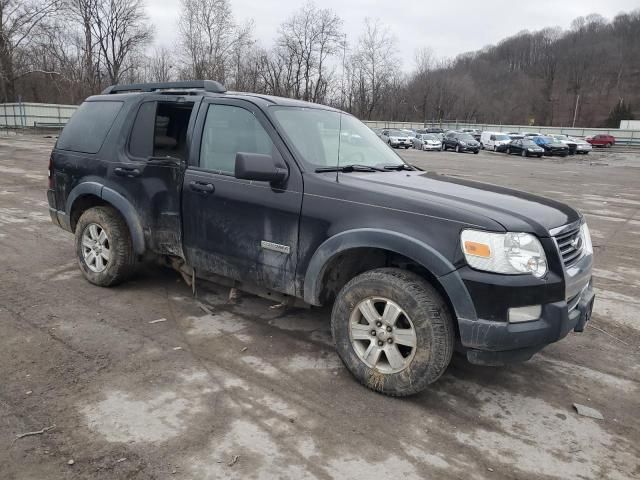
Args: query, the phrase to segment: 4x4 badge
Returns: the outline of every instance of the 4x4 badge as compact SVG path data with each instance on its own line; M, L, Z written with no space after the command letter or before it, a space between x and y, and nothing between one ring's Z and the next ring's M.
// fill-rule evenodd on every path
M290 247L288 246L262 240L261 242L261 246L263 249L275 251L280 253L289 254L290 254Z

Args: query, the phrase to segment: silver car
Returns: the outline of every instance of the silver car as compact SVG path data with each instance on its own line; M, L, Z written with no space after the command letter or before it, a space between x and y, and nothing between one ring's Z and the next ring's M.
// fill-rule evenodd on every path
M569 137L569 139L575 143L576 143L576 153L579 154L587 154L592 151L593 148L591 144L582 139L580 139L573 137Z
M384 129L380 137L383 141L393 148L404 148L408 149L412 146L411 137L405 132L401 130L393 129Z
M417 134L417 136L412 138L413 148L426 151L432 150L433 151L441 149L442 143L440 138L435 134Z

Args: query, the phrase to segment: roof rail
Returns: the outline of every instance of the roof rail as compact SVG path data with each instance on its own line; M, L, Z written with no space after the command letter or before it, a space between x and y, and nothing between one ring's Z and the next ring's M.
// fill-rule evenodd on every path
M213 93L226 93L225 87L220 82L209 80L193 80L191 81L161 82L162 83L143 83L120 85L112 85L103 90L101 94L111 94L127 92L152 92L161 90L178 89L195 89L202 90Z

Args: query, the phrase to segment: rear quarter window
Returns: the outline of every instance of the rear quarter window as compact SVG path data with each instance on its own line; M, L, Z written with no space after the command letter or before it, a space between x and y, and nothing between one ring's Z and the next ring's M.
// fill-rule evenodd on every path
M97 153L100 149L117 115L122 107L122 102L116 101L94 101L83 103L74 114L62 131L57 143L57 148L67 150L85 153Z

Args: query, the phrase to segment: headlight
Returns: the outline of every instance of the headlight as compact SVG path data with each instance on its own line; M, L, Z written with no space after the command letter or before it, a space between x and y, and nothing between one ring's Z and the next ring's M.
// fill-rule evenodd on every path
M463 230L461 237L462 248L468 263L471 267L481 270L505 274L524 274L529 273L538 278L542 277L548 272L546 256L539 240L533 235L526 233L495 233L473 230Z
M589 229L585 221L581 227L581 232L583 243L583 251L584 255L589 255L593 254L593 247Z
M459 144L463 146L467 144L463 141L459 141Z

